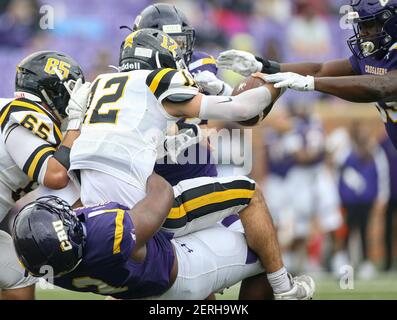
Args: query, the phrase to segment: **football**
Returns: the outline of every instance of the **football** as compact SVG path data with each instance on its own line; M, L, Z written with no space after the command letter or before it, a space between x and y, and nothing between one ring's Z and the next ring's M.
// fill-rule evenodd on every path
M232 93L233 97L240 94L248 90L256 88L265 85L266 83L263 79L254 76L250 76L239 83L234 89ZM271 106L264 108L263 112L255 117L251 119L245 121L241 121L237 122L239 124L243 126L250 127L255 126L260 123L263 119L265 119L271 110L274 104L274 101ZM273 88L273 86L272 85L272 89L277 90Z

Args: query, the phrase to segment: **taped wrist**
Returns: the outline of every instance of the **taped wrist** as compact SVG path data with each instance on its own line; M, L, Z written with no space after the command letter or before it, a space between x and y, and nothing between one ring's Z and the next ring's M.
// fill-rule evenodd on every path
M263 66L261 71L262 73L271 74L279 73L281 70L281 68L280 63L276 62L277 61L266 60L260 57L255 57L257 61L261 62Z
M53 157L64 167L68 170L69 170L70 166L70 156L71 148L61 145L54 154Z

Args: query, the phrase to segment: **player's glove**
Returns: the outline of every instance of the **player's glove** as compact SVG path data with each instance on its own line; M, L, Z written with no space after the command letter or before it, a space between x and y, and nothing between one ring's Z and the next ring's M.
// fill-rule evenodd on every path
M271 83L275 83L274 88L289 88L298 91L315 91L315 81L313 76L304 76L290 72L285 73L276 73L278 74L264 76L263 79L267 82Z
M83 85L82 79L78 79L75 83L68 105L66 109L66 113L68 116L68 125L67 130L79 130L84 119L86 113L88 100L91 89L91 83L86 81Z
M243 76L247 77L256 72L260 72L268 74L272 74L280 72L280 64L276 62L256 57L252 54L248 52L237 50L228 50L220 54L217 60L217 65L220 69L224 69L231 70Z
M207 70L196 73L194 76L194 79L197 83L203 90L211 95L223 95L227 94L230 95L232 91L231 87L229 86L224 82L216 77L216 75L211 72Z
M203 135L199 126L195 124L189 124L184 122L180 120L177 124L179 130L178 134L171 136L166 136L162 148L162 150L158 150L159 155L163 154L164 157L166 153L174 163L177 163L177 159L180 154L189 147L198 143L203 139Z

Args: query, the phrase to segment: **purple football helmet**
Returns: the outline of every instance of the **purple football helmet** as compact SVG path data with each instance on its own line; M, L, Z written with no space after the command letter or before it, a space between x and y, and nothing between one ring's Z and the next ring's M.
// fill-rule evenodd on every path
M355 56L360 59L372 56L378 59L383 58L390 48L397 40L397 0L352 0L351 5L354 11L349 14L350 21L354 24L354 36L348 39L348 45Z

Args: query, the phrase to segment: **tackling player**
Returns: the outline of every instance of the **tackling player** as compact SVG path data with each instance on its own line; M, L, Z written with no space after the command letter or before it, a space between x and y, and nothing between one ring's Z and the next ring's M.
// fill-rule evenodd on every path
M349 101L358 102L371 102L378 101L377 107L385 124L387 132L395 147L397 147L397 110L396 106L397 96L397 46L397 0L382 1L374 0L353 0L351 4L353 9L350 16L354 23L355 35L348 40L348 44L354 54L348 59L319 63L305 63L283 64L255 57L251 53L233 50L222 53L218 59L218 64L220 68L230 69L245 75L260 71L273 75L265 77L266 81L274 83L277 88L286 87L300 91L311 91L315 90L334 95Z
M41 194L55 192L48 189L61 189L58 194L73 204L79 197L71 183L68 187L69 181L67 172L70 148L80 131L80 125L84 116L89 88L89 83L83 84L83 74L79 66L71 57L55 52L48 51L34 53L26 58L17 66L15 99L0 99L0 123L2 138L0 146L0 221L3 219L21 195L31 190L35 182L42 185ZM34 299L34 280L30 277L24 277L24 271L19 264L12 243L11 238L6 232L0 232L0 286L2 299ZM61 120L66 118L68 122L67 132L63 138L60 127ZM70 96L63 83L74 84L74 88ZM62 81L55 73L56 67L62 76Z
M233 97L206 96L200 93L196 84L185 68L183 56L175 41L169 36L161 31L153 29L143 29L134 32L128 36L122 44L120 58L120 69L126 72L100 75L93 83L92 95L80 137L76 140L71 153L71 171L79 170L81 175L81 200L84 205L94 205L110 201L115 201L129 208L145 197L148 177L152 174L157 155L158 146L162 145L167 127L174 124L182 117L193 117L203 119L217 119L235 121L250 119L272 105L279 95L272 85L256 88ZM272 221L259 192L255 190L255 182L245 177L220 178L202 177L182 181L174 187L175 202L163 227L177 237L212 226L227 216L238 213L244 208L253 214L241 216L248 238L262 239L259 247L254 247L268 273L269 281L276 293L296 298L300 295L298 287L307 293L312 284L302 284L300 277L291 283L282 262Z
M247 241L243 234L220 227L214 227L175 239L169 234L159 230L171 209L174 197L171 187L164 179L157 175L151 175L148 180L146 197L131 210L114 202L92 207L79 209L74 212L68 204L55 197L42 198L22 209L15 220L13 228L13 239L19 258L29 272L36 276L41 276L40 268L45 265L52 266L54 273L54 284L70 290L108 295L118 299L148 299L181 300L204 299L214 292L218 292L247 278L264 272L263 268L254 254L249 250ZM309 287L298 287L300 292L292 296L310 299L314 293L313 280L308 277L302 277ZM284 295L274 294L277 299L289 298ZM260 246L258 237L251 245Z

